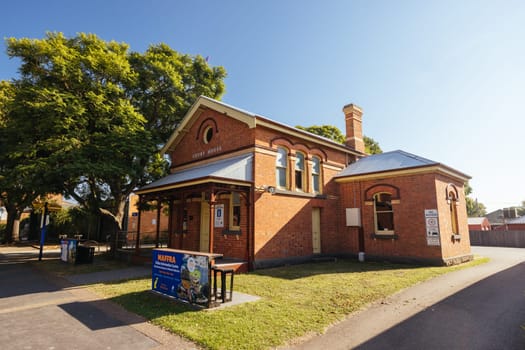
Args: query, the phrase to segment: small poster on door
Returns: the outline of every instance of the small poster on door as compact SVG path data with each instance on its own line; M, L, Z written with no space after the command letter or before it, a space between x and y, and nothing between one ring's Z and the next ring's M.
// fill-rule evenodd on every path
M224 204L216 204L215 207L215 214L214 227L219 228L223 228L224 226Z

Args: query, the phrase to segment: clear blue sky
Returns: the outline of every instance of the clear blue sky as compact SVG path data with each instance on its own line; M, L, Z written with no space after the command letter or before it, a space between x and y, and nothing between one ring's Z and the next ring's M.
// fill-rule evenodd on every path
M0 36L42 38L46 31L60 31L71 37L80 32L94 33L104 39L128 43L133 51L143 52L149 44L163 42L180 52L208 56L210 65L223 65L227 71L225 102L290 125L329 124L344 128L343 106L349 102L362 106L364 133L379 142L384 151L400 149L446 164L472 176L473 195L490 210L520 204L525 198L525 108L525 1L442 0L438 1L329 1L284 0L192 1L156 0L24 1L4 2L0 14ZM0 58L0 80L17 77L17 62L8 60L3 43Z

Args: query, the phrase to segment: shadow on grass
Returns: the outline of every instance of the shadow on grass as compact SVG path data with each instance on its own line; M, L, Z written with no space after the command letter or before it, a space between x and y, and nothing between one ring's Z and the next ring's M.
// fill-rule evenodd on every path
M142 316L149 320L163 317L168 315L190 313L201 311L202 309L155 293L150 290L142 290L144 291L131 292L112 297L107 299L122 306L127 310Z
M110 253L99 253L94 256L92 263L86 264L76 264L73 262L65 262L61 260L59 253L55 258L38 261L31 261L30 263L35 267L60 277L71 275L84 274L125 268L130 267L130 265L120 261L111 258Z
M359 273L375 271L382 271L402 269L415 269L429 266L408 264L383 262L357 262L351 259L339 259L335 261L310 263L305 263L293 265L288 265L284 267L279 267L257 270L250 273L255 275L292 280L327 274L350 273Z

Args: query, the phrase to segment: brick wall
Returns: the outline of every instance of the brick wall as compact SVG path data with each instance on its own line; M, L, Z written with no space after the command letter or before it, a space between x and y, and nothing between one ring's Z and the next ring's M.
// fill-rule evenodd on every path
M250 129L246 124L242 122L209 109L205 109L187 130L187 132L177 147L175 152L171 153L172 167L173 167L201 160L212 159L222 154L226 154L254 144L254 129ZM207 144L203 142L203 134L208 127L213 128L213 136Z
M446 260L453 257L471 254L469 240L465 235L467 228L466 212L462 184L455 183L461 195L458 210L458 218L461 236L461 240L452 240L450 217L445 196L445 188L452 180L433 173L428 174L410 175L341 184L341 209L356 207L361 208L366 253L373 256L411 258L426 260ZM375 235L374 207L372 197L374 193L385 192L398 193L398 198L393 197L392 204L394 215L394 236ZM426 228L425 209L438 209L441 246L428 246L426 236ZM341 247L357 253L357 228L346 228L347 236L342 238ZM344 217L340 225L345 228Z
M439 219L441 241L444 258L450 258L466 254L470 254L470 242L468 226L468 217L466 209L466 203L463 184L443 175L436 176L436 192L438 205L438 209L440 214ZM448 184L452 184L456 187L459 197L459 205L456 206L457 212L458 226L460 238L455 240L453 237L450 209L450 205L447 201L446 194Z
M254 251L256 260L273 259L308 256L313 254L312 221L312 214L313 208L320 208L321 234L321 253L333 253L339 250L338 211L338 187L331 178L344 167L345 155L341 154L328 152L320 152L315 145L300 144L297 140L290 138L271 141L272 134L263 130L258 132L259 144L270 148L261 152L257 152L255 156L255 186L276 186L276 180L275 155L278 145L284 146L290 151L289 156L292 160L289 163L289 189L272 194L266 193L257 193L255 200L255 244ZM303 194L294 190L293 167L293 157L296 151L303 152L309 160L313 155L322 156L322 192L323 198L315 198L309 193ZM308 161L305 178L307 182L307 192L311 191L311 165Z

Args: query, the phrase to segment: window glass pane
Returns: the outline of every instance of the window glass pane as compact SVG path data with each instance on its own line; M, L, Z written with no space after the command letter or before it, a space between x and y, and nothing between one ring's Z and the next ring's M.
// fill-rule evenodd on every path
M240 225L241 221L241 217L240 194L237 192L233 192L231 197L232 211L232 220L231 222L232 226L236 227Z
M276 170L277 186L280 187L285 188L286 186L286 169L284 168L277 168Z
M392 210L391 201L391 195L386 193L383 193L376 195L376 202L375 200L376 205L376 211L390 211Z
M302 171L295 171L295 182L296 188L302 190L303 188L303 175Z
M240 206L234 206L233 209L233 226L239 226L241 222L241 215Z
M377 228L379 231L384 230L388 230L392 231L394 230L393 219L393 213L391 212L378 212L377 215Z
M459 234L458 225L457 210L456 206L456 202L457 200L455 194L452 192L449 193L449 197L450 205L449 203L450 209L451 227L453 235L454 234Z
M318 175L320 172L320 162L318 158L314 157L312 160L313 164L312 165L312 173Z
M279 167L286 167L287 157L287 152L286 150L282 148L278 148L278 151L276 161L276 165Z
M376 223L376 232L387 231L394 231L394 218L391 201L391 195L387 193L379 193L374 196L375 221Z
M237 192L233 192L232 195L232 204L235 205L240 205L240 194Z
M319 189L319 176L314 174L313 176L312 174L312 183L313 191L317 193L320 192Z
M300 153L297 153L296 156L296 170L304 170L304 155Z

